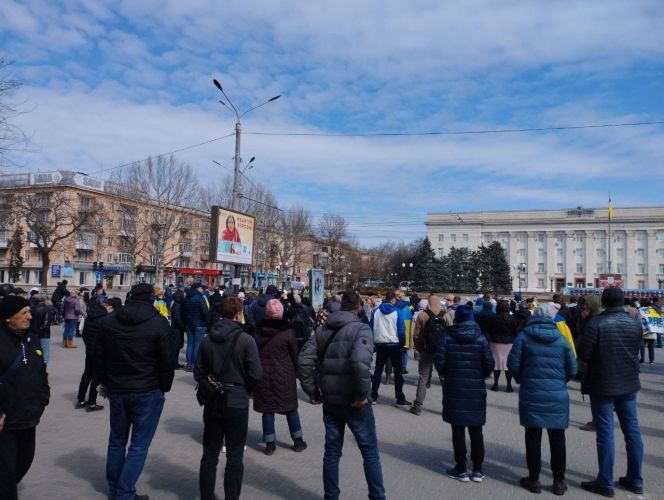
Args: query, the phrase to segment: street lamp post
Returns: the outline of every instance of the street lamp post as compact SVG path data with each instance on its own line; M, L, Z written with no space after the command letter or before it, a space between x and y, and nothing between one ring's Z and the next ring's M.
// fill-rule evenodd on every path
M519 263L519 264L515 266L517 273L518 285L519 291L519 295L521 292L521 274L522 272L526 273L526 264L524 263Z
M233 189L232 209L235 211L240 211L240 202L242 195L242 190L240 165L241 161L241 118L252 111L281 97L281 95L274 96L261 104L255 106L240 114L226 93L218 80L213 79L213 83L220 91L228 103L222 100L218 100L222 105L232 110L236 116L235 135L235 149L234 166ZM240 266L235 265L235 278L240 278ZM234 285L235 293L240 286ZM254 158L252 158L247 166L252 162Z
M550 291L553 292L553 286L554 278L552 277L548 278L550 279Z

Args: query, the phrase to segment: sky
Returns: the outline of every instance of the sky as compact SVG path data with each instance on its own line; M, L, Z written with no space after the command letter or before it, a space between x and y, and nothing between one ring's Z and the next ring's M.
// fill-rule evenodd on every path
M327 211L343 215L360 244L371 246L387 240L409 241L424 236L426 213L441 212L606 206L609 191L615 207L661 205L664 185L664 124L505 133L474 133L479 131L654 122L664 120L664 3L660 1L519 0L397 1L390 0L336 1L91 0L1 0L0 5L0 55L14 62L10 73L24 83L14 99L25 112L14 120L32 138L29 149L15 152L5 172L76 170L102 177L111 174L118 166L206 142L175 155L193 166L203 183L219 182L233 165L235 115L217 102L222 96L211 80L216 77L241 113L278 94L282 97L242 117L242 158L257 157L248 177L270 187L282 207L302 205L317 218Z

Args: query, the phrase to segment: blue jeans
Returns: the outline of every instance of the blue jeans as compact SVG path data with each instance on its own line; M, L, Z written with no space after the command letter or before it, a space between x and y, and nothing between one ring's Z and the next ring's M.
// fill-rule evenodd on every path
M41 350L43 355L43 359L45 364L48 364L50 351L50 338L41 338L40 341Z
M106 476L109 487L109 496L113 496L118 500L132 500L136 493L136 483L143 469L150 444L155 434L163 407L165 398L160 389L143 393L109 394L110 406L110 431L107 455ZM127 451L126 447L131 431L131 442Z
M68 341L73 340L76 329L77 319L65 319L64 322L63 339Z
M207 329L204 327L198 327L191 329L187 328L187 344L186 355L187 365L191 366L195 365L196 360L201 341L206 333Z
M264 413L262 416L263 440L266 443L276 441L275 422L275 413ZM295 409L285 414L292 439L294 440L302 437L303 436L298 410Z
M340 494L339 483L339 464L343 449L345 425L347 425L353 434L363 457L364 472L369 491L369 499L386 499L383 481L373 410L371 404L366 404L358 410L348 406L323 404L323 414L325 429L325 448L323 464L324 498L328 500L338 499Z
M591 409L596 429L596 441L599 469L597 480L598 485L607 489L613 489L613 473L615 456L614 433L614 423L613 410L617 414L626 444L627 460L627 472L625 477L630 484L636 487L643 487L642 468L642 463L644 451L637 416L636 392L628 395L617 397L590 396Z

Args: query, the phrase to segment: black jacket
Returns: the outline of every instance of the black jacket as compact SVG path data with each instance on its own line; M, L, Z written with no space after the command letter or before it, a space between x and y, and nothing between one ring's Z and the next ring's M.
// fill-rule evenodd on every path
M467 321L448 328L434 357L434 364L440 375L444 377L443 392L443 420L453 425L464 426L483 426L486 422L486 386L485 379L492 371L494 367L494 361L487 341L477 324L473 321Z
M275 297L271 295L264 294L257 297L253 302L250 307L249 314L246 319L249 326L254 331L257 325L257 324L265 318L266 314L266 305L268 301Z
M480 326L481 331L487 336L488 336L489 325L491 320L495 315L490 308L486 309L483 308L479 313L475 315L475 319L476 323Z
M584 333L578 340L576 344L577 356L588 364L582 382L582 393L608 397L616 397L635 393L640 389L639 372L639 351L643 329L639 320L632 318L622 306L607 309L587 322Z
M60 304L63 300L66 289L66 285L62 284L58 284L52 295L51 300L54 305L56 305Z
M96 377L101 384L105 385L110 393L140 393L159 389L164 392L170 391L174 375L173 351L168 320L161 315L151 303L138 301L130 301L122 308L101 319L101 331L96 366L97 370Z
M40 342L36 335L28 331L24 333L12 331L0 325L0 375L4 374L13 363L21 347L22 338L25 345L25 363L21 360L18 367L10 378L0 385L0 412L6 414L5 429L10 430L18 430L32 428L38 424L50 397L50 389L46 369L41 352Z
M257 346L253 338L248 334L244 332L240 324L228 319L223 319L214 325L201 342L199 351L194 369L194 378L199 384L208 383L207 378L211 373L217 380L234 385L227 390L227 407L232 408L249 408L249 394L258 380L263 376L263 372ZM239 336L232 353L228 355L228 360L225 366L221 367L235 335Z
M179 290L172 295L171 317L172 325L178 330L182 332L186 330L184 319L183 311L185 298L183 291Z
M54 308L43 303L32 303L30 307L30 312L32 317L30 325L30 331L40 339L50 339L50 327L54 320Z
M183 315L185 325L188 330L194 330L195 328L206 327L209 313L208 305L206 303L205 297L195 289L191 288L187 292L186 298L184 302Z
M82 333L83 340L86 347L86 354L89 356L95 356L95 355L101 334L101 321L103 317L107 316L107 311L104 306L92 302L87 311L87 314Z
M507 312L501 312L492 316L489 321L487 334L488 338L491 343L506 344L513 344L517 334L517 321L514 316Z

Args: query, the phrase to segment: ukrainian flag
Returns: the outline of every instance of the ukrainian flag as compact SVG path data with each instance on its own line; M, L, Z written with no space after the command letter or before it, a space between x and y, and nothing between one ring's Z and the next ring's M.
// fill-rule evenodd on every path
M608 207L608 220L611 221L613 220L613 210L610 197L609 196Z

